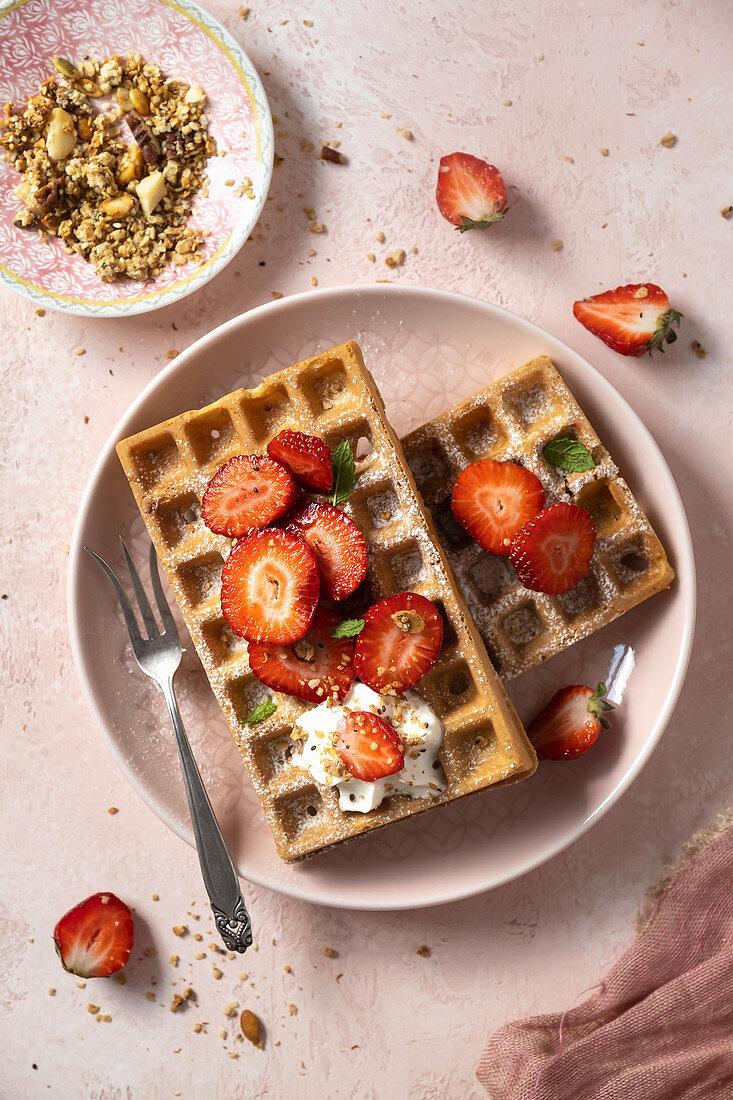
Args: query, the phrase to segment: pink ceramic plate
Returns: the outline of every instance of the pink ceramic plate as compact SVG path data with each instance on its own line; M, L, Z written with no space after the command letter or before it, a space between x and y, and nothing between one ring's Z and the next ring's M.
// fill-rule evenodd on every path
M274 142L271 118L264 90L251 62L231 35L203 9L186 0L8 0L0 5L0 105L10 100L20 107L52 71L51 59L56 53L74 60L89 55L103 58L133 50L159 65L165 74L201 86L207 91L209 127L225 157L212 158L208 163L209 196L199 196L192 213L191 225L208 232L204 263L169 267L151 283L129 281L103 282L92 265L66 252L59 240L43 240L34 232L15 228L12 221L20 205L12 191L21 178L0 155L0 283L46 307L95 317L137 313L159 308L193 292L219 272L241 248L256 223L266 199L272 172ZM247 177L252 181L251 198L224 184L228 179L240 183Z
M326 904L368 909L411 908L453 900L486 890L534 868L583 834L621 795L649 757L674 708L686 669L693 634L695 594L691 541L679 495L663 457L643 424L610 384L574 351L537 327L497 307L454 294L390 284L311 292L267 304L231 321L197 342L156 377L125 415L100 455L80 508L70 555L69 618L75 659L86 695L129 780L156 814L189 843L193 843L174 745L162 698L133 664L120 614L108 585L82 549L86 543L120 567L119 532L131 541L140 560L148 539L113 449L117 439L242 386L253 386L263 376L351 337L358 340L384 396L391 421L401 434L539 353L549 353L613 453L664 542L678 575L673 587L595 635L510 684L510 692L524 720L563 683L608 680L619 707L612 728L589 753L571 765L544 763L532 778L509 788L486 792L290 867L281 863L229 733L194 653L187 654L177 681L185 723L241 876L288 894Z

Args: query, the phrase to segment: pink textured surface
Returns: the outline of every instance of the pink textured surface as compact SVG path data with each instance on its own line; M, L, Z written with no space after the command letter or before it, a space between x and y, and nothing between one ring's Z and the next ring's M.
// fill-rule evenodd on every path
M281 157L262 221L237 261L192 299L153 315L116 321L36 314L31 304L1 292L6 429L2 458L6 490L2 560L3 765L0 996L6 1051L0 1092L10 1097L91 1096L104 1100L182 1095L480 1097L473 1071L488 1034L510 1018L566 1007L631 940L631 919L647 885L688 836L730 801L728 754L721 731L731 659L729 565L731 526L730 378L724 346L732 223L719 214L732 201L729 154L719 127L732 105L725 44L732 28L722 5L647 4L613 11L597 0L583 4L581 25L557 2L407 8L351 3L347 20L321 0L289 19L281 4L263 0L243 22L234 3L209 5L253 57L271 100ZM620 803L571 849L524 878L476 899L412 914L375 914L319 909L254 888L247 891L260 928L258 953L219 964L225 976L214 979L206 919L194 923L186 910L206 911L194 854L149 812L123 780L80 698L67 640L64 549L91 465L119 414L167 359L215 325L277 294L306 290L315 276L322 286L384 278L472 293L532 319L587 355L640 413L664 451L682 493L696 544L700 598L696 647L679 706L652 760ZM680 341L663 359L624 361L579 327L569 311L572 299L622 282L659 281L686 315ZM50 937L54 921L67 908L96 889L112 889L137 908L139 940L125 985L91 981L83 991L57 966ZM482 234L460 236L438 217L431 198L439 155L461 148L487 156L504 169L512 208L505 222ZM234 999L258 1012L269 1029L264 1053L240 1044L230 1061L232 1024L221 1012ZM349 165L321 164L300 147L302 141L339 140ZM190 979L198 1003L174 1015L166 1009L173 991ZM178 923L204 927L202 944L172 936ZM408 251L404 266L390 271L383 258L400 246ZM327 232L311 235L303 208L313 207ZM112 1016L111 1023L95 1023L88 1002ZM671 150L658 142L670 130L679 137ZM690 348L695 337L708 349L703 361ZM208 1034L193 1034L198 1020L209 1020Z

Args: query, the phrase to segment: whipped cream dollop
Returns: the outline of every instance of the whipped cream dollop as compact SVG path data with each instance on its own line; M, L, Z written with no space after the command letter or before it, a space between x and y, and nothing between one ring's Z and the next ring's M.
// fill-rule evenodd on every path
M300 716L294 726L292 736L301 743L302 751L291 758L291 764L306 768L317 783L338 788L340 809L348 811L367 812L377 807L386 796L403 795L413 798L435 797L447 786L437 755L444 732L443 724L425 700L417 692L407 690L402 696L381 696L363 683L355 682L341 704L325 701ZM371 711L376 713L393 727L404 743L404 766L398 772L370 783L345 775L343 765L335 750L338 724L347 711Z

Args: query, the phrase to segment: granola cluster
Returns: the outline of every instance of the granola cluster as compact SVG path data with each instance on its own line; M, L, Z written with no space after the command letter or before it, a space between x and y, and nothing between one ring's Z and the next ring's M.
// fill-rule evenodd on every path
M23 177L15 192L22 203L14 225L61 239L67 249L92 263L106 282L123 277L139 280L154 279L168 264L181 265L191 260L204 261L200 250L206 234L187 225L196 194L207 194L206 161L216 154L216 142L209 134L204 90L164 76L158 67L137 53L101 60L87 59L76 65L61 57L52 58L56 74L44 82L23 111L15 112L9 102L0 117L0 142L11 164Z

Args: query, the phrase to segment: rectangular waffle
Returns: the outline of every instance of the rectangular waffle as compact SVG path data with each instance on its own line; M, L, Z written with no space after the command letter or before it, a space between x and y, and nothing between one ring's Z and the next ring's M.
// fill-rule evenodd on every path
M194 644L244 760L282 858L289 863L350 838L496 784L518 780L532 773L537 761L511 703L486 654L406 464L399 441L385 418L383 402L355 344L351 341L264 379L254 390L238 390L199 410L187 412L118 443L117 452ZM246 643L232 634L220 611L220 574L232 542L209 531L200 519L200 499L217 468L236 454L262 452L271 438L286 427L322 437L332 449L347 438L356 456L355 487L345 507L365 535L370 563L365 585L368 604L408 588L434 601L444 618L444 641L438 660L416 687L445 724L445 733L439 755L448 788L434 799L388 798L367 814L339 810L337 789L317 785L306 770L290 764L292 724L309 705L285 695L274 696L277 707L270 719L253 726L242 724L257 704L272 693L249 670Z
M539 356L406 436L402 446L418 487L433 517L447 556L494 665L503 678L509 680L601 628L672 582L674 574L658 537L589 422L548 357ZM486 554L453 517L450 505L451 490L459 473L469 464L484 458L516 461L535 472L544 486L548 505L560 499L589 509L596 526L597 537L589 574L565 595L551 596L523 588L507 557ZM549 464L541 452L550 440L569 437L581 441L591 450L597 466L586 473L567 473Z

